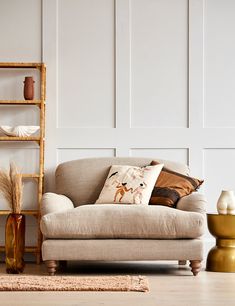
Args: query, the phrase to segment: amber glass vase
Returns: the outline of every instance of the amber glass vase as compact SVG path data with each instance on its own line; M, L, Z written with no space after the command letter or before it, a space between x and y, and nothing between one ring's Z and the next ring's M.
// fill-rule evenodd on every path
M8 215L6 222L5 235L5 255L6 269L7 273L17 274L23 272L24 268L24 261L23 256L24 258L25 238L25 216L21 214L12 213Z

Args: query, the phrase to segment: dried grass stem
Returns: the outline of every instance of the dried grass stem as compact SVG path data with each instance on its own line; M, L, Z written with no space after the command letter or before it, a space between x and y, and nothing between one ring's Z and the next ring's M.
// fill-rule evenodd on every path
M16 213L17 214L21 213L22 201L23 186L22 181L22 175L18 170L15 164L14 163L10 163L10 169L8 174L5 170L0 170L0 192L6 200L12 213Z

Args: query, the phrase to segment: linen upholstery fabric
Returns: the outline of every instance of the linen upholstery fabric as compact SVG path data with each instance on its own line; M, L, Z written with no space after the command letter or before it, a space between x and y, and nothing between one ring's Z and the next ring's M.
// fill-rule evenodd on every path
M48 214L48 213L52 213L64 211L74 208L72 201L68 198L66 196L48 192L49 193L45 193L42 198L41 210L41 214L42 216Z
M44 216L41 221L41 231L46 238L88 239L101 238L111 239L116 238L123 238L127 239L131 238L148 239L165 239L188 238L198 238L203 234L205 221L204 214L193 212L187 212L162 206L128 205L103 204L99 205L91 205L81 206L74 209L56 213L51 213Z
M206 213L207 202L205 196L199 193L195 192L193 192L193 193L180 199L177 204L176 208L180 210L186 211L197 212L205 215Z
M83 232L87 232L86 225L89 229L91 225L91 220L95 219L96 211L92 210L86 217L87 221L84 226L80 213L78 218L81 224L76 225L78 219L71 215L81 208L90 210L89 206L102 208L100 207L105 206L107 208L111 206L123 209L124 205L92 205L98 197L109 171L111 165L116 164L122 165L122 164L142 167L150 164L154 158L131 158L94 158L77 160L64 163L58 166L56 172L56 192L67 197L74 205L80 207L73 209L65 199L66 204L62 204L64 211L58 212L61 201L54 201L51 196L45 202L44 213L46 213L42 219L41 224L44 233L56 234L58 238L53 238L45 237L42 246L42 254L43 260L129 260L203 260L203 243L201 239L180 238L152 239L130 238L120 239L104 238L94 239L74 238L74 239L59 237L59 227L68 228L69 233L74 226L78 226ZM193 232L203 232L203 225L205 225L204 198L195 197L195 203L192 194L181 199L177 204L177 210L162 206L126 205L130 209L137 213L139 208L154 208L167 210L173 214L169 224L166 216L161 221L165 229L169 226L172 230L174 235L176 231L175 225L179 225L178 215L183 216L191 216L186 220L191 222L192 216L198 216L199 223L193 222L191 227ZM189 175L189 170L187 166L168 161L156 159L159 163L164 163L165 167L185 175ZM106 217L98 218L99 220L104 219L102 233L105 232L107 224L114 231L113 225L109 216L108 211ZM124 224L123 230L128 234L127 217L126 213L124 213L121 225ZM138 226L138 233L145 234L148 224L137 222L143 226L143 232ZM153 221L150 219L155 219L155 215L143 218L148 222L151 220L151 228L155 229ZM55 219L58 214L58 223L54 228ZM69 222L66 221L67 215L69 213ZM189 224L184 220L187 229ZM71 219L74 223L70 225ZM198 231L194 228L200 227ZM52 223L52 230L49 228ZM87 204L88 206L78 206Z
M71 199L75 207L81 205L95 203L103 187L111 165L127 165L143 167L150 164L153 158L145 158L129 157L125 158L111 157L105 158L92 158L82 159L66 162L59 165L56 170L55 180L56 186L56 193L64 195ZM189 174L189 170L187 166L182 164L165 160L156 159L159 163L163 163L168 168L186 175Z
M54 213L62 211L70 210L70 209L74 208L71 204L72 202L67 197L53 193L46 193L43 195L41 211L42 216L49 213ZM202 214L205 215L206 213L206 208L207 202L205 196L199 193L195 192L193 192L193 193L180 199L177 204L177 209L185 211L197 212Z
M62 239L58 240L53 239L43 240L42 249L42 254L43 260L91 260L122 261L157 260L203 260L203 241L200 239L155 240L147 239L97 239L69 240Z
M162 169L163 164L159 164L155 166L138 167L134 166L118 165L112 165L106 180L103 188L95 204L108 204L112 203L117 204L117 203L124 204L143 204L148 205L149 200L155 183Z
M171 170L165 167L164 166L157 180L151 196L149 204L154 205L163 205L173 207L175 207L179 199L185 196L190 194L194 191L198 189L203 182L203 181ZM150 165L155 165L160 164L156 161L152 161Z

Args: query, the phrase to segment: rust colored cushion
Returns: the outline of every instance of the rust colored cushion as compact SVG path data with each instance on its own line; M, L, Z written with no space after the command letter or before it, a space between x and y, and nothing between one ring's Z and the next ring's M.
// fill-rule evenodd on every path
M149 204L152 205L163 205L171 207L175 207L179 199L185 196L190 194L198 189L203 182L203 180L201 180L187 176L163 167L163 168L157 180L152 193ZM156 161L152 161L150 165L155 165L160 164Z

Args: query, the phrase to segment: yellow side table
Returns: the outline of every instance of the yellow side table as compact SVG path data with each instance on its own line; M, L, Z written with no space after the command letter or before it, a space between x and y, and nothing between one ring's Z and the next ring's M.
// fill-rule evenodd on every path
M213 247L208 254L206 268L207 271L220 272L235 272L235 215L227 215L211 214L207 214L208 228L210 232L216 239L216 246Z

